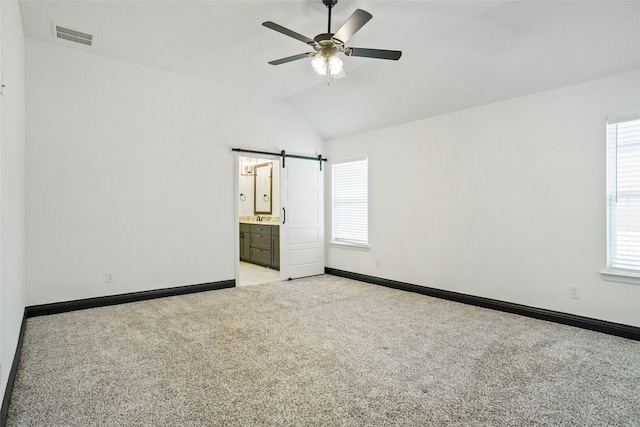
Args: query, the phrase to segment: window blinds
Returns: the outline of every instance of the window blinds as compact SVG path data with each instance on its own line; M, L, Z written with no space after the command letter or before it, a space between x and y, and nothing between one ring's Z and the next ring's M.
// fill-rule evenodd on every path
M608 242L609 268L631 270L640 272L640 119L637 115L631 119L628 115L622 118L609 118L607 128L608 172L607 184L608 190Z
M333 199L332 204L332 238L335 242L359 245L368 245L368 159L333 164L332 169Z

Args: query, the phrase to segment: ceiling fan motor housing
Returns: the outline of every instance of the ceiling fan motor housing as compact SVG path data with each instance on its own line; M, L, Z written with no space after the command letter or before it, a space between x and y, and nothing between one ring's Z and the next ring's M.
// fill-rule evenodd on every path
M335 39L333 39L334 33L324 33L318 35L314 38L314 42L315 42L312 46L318 53L326 57L328 57L340 52L344 52L344 44L340 43L337 43Z

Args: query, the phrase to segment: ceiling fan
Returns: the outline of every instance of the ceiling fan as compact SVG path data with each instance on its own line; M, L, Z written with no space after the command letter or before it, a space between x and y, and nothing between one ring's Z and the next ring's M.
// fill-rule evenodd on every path
M312 66L319 74L338 78L344 76L342 68L343 62L336 54L342 53L348 56L363 57L392 60L397 60L402 56L402 51L350 47L346 47L345 43L372 18L372 14L360 9L356 10L335 33L331 33L331 12L338 0L321 0L328 10L328 22L327 33L319 34L312 39L270 21L265 22L261 25L301 41L312 47L314 51L291 56L268 62L272 65L278 65L313 56Z

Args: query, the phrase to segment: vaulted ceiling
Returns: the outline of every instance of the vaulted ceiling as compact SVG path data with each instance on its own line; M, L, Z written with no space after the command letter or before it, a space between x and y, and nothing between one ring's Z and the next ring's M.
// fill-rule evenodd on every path
M310 51L304 43L261 26L262 22L270 20L311 38L327 29L327 10L320 0L144 1L42 1L22 0L20 5L25 36L104 56L218 82L262 94L285 99L325 140L407 122L597 78L640 67L640 1L551 0L533 1L436 0L384 1L339 0L332 13L333 32L358 8L368 11L374 16L349 42L351 46L403 50L403 57L398 61L343 57L347 77L329 82L312 71L309 58L272 67L268 61ZM94 45L89 47L54 38L52 28L53 23L94 34Z

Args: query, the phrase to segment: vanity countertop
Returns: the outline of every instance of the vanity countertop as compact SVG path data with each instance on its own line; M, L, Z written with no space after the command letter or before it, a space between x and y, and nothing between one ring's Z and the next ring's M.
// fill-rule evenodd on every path
M265 217L262 221L258 221L255 217L251 219L244 217L245 218L240 218L239 222L242 224L265 225L270 225L279 226L280 224L280 218L278 217Z

